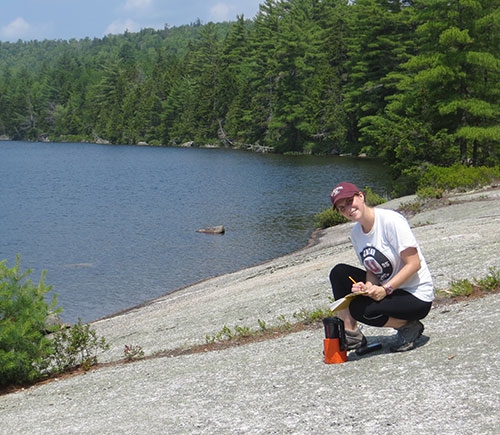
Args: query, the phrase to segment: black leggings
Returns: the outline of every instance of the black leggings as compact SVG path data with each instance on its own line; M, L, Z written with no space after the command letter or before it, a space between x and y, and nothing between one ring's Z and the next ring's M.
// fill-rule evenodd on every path
M412 320L423 319L429 313L432 303L423 301L417 298L405 290L397 289L392 294L377 302L370 297L362 296L354 298L349 306L351 316L358 321L372 326L381 327L385 325L390 317L406 320ZM357 282L366 282L366 271L356 267L345 264L338 264L330 271L330 280L332 287L333 295L335 300L339 299L351 293L352 283L349 277L351 277Z

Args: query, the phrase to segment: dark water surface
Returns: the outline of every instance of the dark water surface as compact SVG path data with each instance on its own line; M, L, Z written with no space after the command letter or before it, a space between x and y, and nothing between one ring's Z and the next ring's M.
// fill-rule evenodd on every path
M45 282L55 289L65 322L90 321L162 295L203 278L233 271L291 252L304 246L312 233L314 215L329 206L329 192L338 181L350 180L362 187L369 184L378 194L385 194L389 185L388 173L376 162L350 158L266 155L223 149L187 149L64 143L33 143L0 141L0 260L6 259L9 267L14 265L16 254L22 255L21 270L32 269L31 280L38 282L42 269L47 271ZM225 225L226 235L218 236L196 233L197 228Z

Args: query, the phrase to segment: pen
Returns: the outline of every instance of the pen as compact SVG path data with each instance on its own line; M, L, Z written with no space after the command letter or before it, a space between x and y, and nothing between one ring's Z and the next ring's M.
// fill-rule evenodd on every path
M349 275L349 279L355 284L358 283L350 276Z

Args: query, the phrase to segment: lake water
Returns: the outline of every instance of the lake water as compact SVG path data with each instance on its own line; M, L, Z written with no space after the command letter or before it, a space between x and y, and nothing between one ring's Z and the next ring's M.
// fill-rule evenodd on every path
M0 260L6 259L9 267L14 265L16 254L22 254L21 270L32 269L31 280L37 282L43 269L47 271L45 281L57 294L63 320L72 323L80 319L87 322L157 297L204 278L234 271L289 253L305 246L314 228L314 215L330 206L329 193L336 183L345 180L353 181L361 187L370 186L379 194L385 194L390 182L386 171L378 162L342 157L286 156L220 149L190 149L63 143L32 143L2 141L0 145ZM197 229L224 224L227 234L218 236L196 233Z

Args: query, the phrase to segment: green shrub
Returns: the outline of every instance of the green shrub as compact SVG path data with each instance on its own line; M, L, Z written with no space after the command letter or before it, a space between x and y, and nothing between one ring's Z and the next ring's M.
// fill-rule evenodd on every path
M299 321L304 324L310 324L320 322L323 318L331 316L332 313L330 309L318 308L312 311L304 309L294 313L293 316L295 318Z
M474 279L475 283L484 291L489 292L500 288L500 270L494 267L490 267L489 272L487 276L481 279Z
M472 283L468 280L464 279L460 280L452 281L449 292L452 296L453 297L463 296L467 296L471 295L474 287Z
M137 345L125 345L124 347L124 351L125 359L130 362L138 360L144 358L145 355L144 351L142 347Z
M349 221L339 212L332 207L330 207L315 215L315 227L317 228L324 229L333 226L340 225Z
M42 275L37 286L27 277L31 274L31 270L20 272L20 256L17 257L15 266L9 269L5 260L0 262L0 386L5 386L13 384L23 384L35 380L41 376L47 366L49 357L52 352L52 342L47 336L47 319L54 311L56 303L56 295L49 306L44 297L52 288L44 284L45 271Z
M450 167L428 166L421 175L418 184L417 194L420 195L422 191L428 190L431 188L442 191L465 191L483 186L497 183L500 179L500 167L470 167L457 163Z
M228 326L224 325L222 329L216 334L212 336L207 334L205 337L207 343L213 343L233 340L235 336L235 332L232 331Z
M45 270L42 274L37 286L28 278L32 270L20 272L20 258L18 254L15 266L9 269L5 260L0 262L0 387L33 383L54 373L59 373L81 365L85 370L97 362L97 350L105 350L109 347L104 338L99 338L89 325L82 325L80 321L70 329L57 324L50 327L51 318L61 312L61 308L56 309L57 299L56 294L49 305L44 298L53 287L44 285Z
M419 189L417 194L418 198L423 199L439 199L443 198L444 194L444 190L440 188L432 187L431 188L430 186Z
M263 332L267 331L268 327L266 322L264 320L258 319L258 323L260 328L260 331Z
M92 330L88 324L83 324L79 318L78 323L69 328L61 328L52 335L54 350L50 358L50 366L52 372L60 373L79 366L86 370L97 363L97 354L99 350L106 351L109 347L104 337L98 338L95 330Z
M471 295L476 290L480 293L496 292L500 290L500 269L493 267L489 267L489 273L484 277L479 279L474 277L473 281L466 279L452 281L449 289L437 291L440 296L451 297L466 297Z

